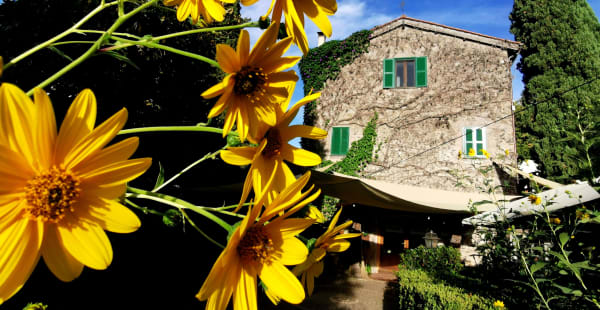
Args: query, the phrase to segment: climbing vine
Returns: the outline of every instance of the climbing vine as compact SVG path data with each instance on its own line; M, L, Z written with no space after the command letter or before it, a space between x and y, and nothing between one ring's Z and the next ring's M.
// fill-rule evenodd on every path
M368 30L363 30L354 33L344 40L334 40L327 42L316 48L311 49L305 57L300 61L299 66L304 85L304 94L306 95L311 91L320 91L328 79L336 79L342 67L350 63L359 56L368 51L370 43L369 38L372 31ZM304 124L313 126L316 118L315 109L317 102L306 104L304 112Z
M341 161L337 162L325 171L330 172L336 172L351 176L358 176L377 155L373 153L376 143L376 139L377 135L376 130L376 124L378 117L377 113L376 113L364 129L362 138L353 142L345 157Z

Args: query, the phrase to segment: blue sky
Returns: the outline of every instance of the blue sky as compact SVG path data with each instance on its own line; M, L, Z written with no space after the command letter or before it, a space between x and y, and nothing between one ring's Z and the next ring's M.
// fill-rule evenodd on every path
M330 17L333 29L332 39L342 39L359 30L368 29L400 17L403 13L410 17L420 19L514 41L514 36L509 32L510 24L508 16L512 9L513 0L457 0L453 1L441 0L347 0L337 0L338 10L336 14ZM254 20L266 12L271 0L261 0L249 7L243 7L241 14ZM513 99L518 99L523 89L522 77L513 64ZM318 28L307 18L305 27L310 47L316 47ZM301 80L297 84L291 104L293 104L303 97L303 84ZM598 17L600 12L600 0L587 0ZM257 29L250 29L251 41L255 42L260 35L261 31ZM301 56L300 51L295 47L291 47L287 54L291 56ZM302 123L302 113L300 113L292 123ZM401 7L401 2L405 3L404 8ZM295 140L293 144L299 143Z

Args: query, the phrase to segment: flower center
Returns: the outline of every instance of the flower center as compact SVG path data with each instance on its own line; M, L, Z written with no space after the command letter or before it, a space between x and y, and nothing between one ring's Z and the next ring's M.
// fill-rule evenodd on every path
M63 168L58 168L54 166L48 171L38 175L29 181L25 187L25 197L28 203L27 210L32 219L41 218L42 221L56 223L63 219L67 211L74 212L73 205L79 197L81 191L79 187L80 183L79 178Z
M274 251L273 242L266 232L264 231L262 226L249 228L244 237L237 246L238 255L245 261L250 260L263 264L268 261Z
M259 91L264 94L265 90L262 86L266 83L267 77L263 72L262 68L258 68L245 66L235 75L235 79L234 92L239 95L245 95L251 99L255 99L251 96L256 92Z
M280 133L277 128L270 128L266 134L267 144L263 150L262 153L263 156L268 159L272 158L273 156L280 155L281 151L280 150L282 145Z

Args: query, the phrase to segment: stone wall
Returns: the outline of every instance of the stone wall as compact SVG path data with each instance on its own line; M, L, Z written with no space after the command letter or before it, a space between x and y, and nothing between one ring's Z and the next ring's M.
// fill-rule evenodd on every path
M407 25L395 27L390 26L376 29L372 36L370 50L342 69L337 79L327 81L316 109L318 117L315 125L331 132L332 127L339 126L350 127L350 142L360 139L364 127L377 111L379 118L377 126L378 141L381 145L377 160L362 173L366 177L398 183L442 189L455 190L456 179L448 172L452 170L471 177L476 177L477 173L472 166L491 163L485 159L457 159L457 152L462 149L462 127L481 126L500 119L505 118L487 127L487 149L493 156L509 149L511 156L505 160L515 164L515 142L512 112L512 77L510 71L511 62L508 49L436 31L433 25L431 29L417 28ZM427 56L428 87L383 89L383 60L387 58L414 57ZM330 156L331 134L323 143L326 159L339 160L342 156ZM426 151L447 141L451 141L432 150ZM495 174L495 183L500 184L499 176ZM475 182L481 182L481 176Z

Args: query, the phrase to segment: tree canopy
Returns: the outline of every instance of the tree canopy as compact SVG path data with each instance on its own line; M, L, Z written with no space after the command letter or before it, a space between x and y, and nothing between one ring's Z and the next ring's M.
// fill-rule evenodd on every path
M586 0L515 0L512 12L509 17L512 23L510 30L515 36L516 40L522 42L521 59L517 66L522 73L525 86L517 116L517 143L519 155L524 159L532 159L539 163L541 172L548 178L567 183L577 179L588 179L598 176L598 166L600 158L597 135L600 118L600 66L600 24Z

